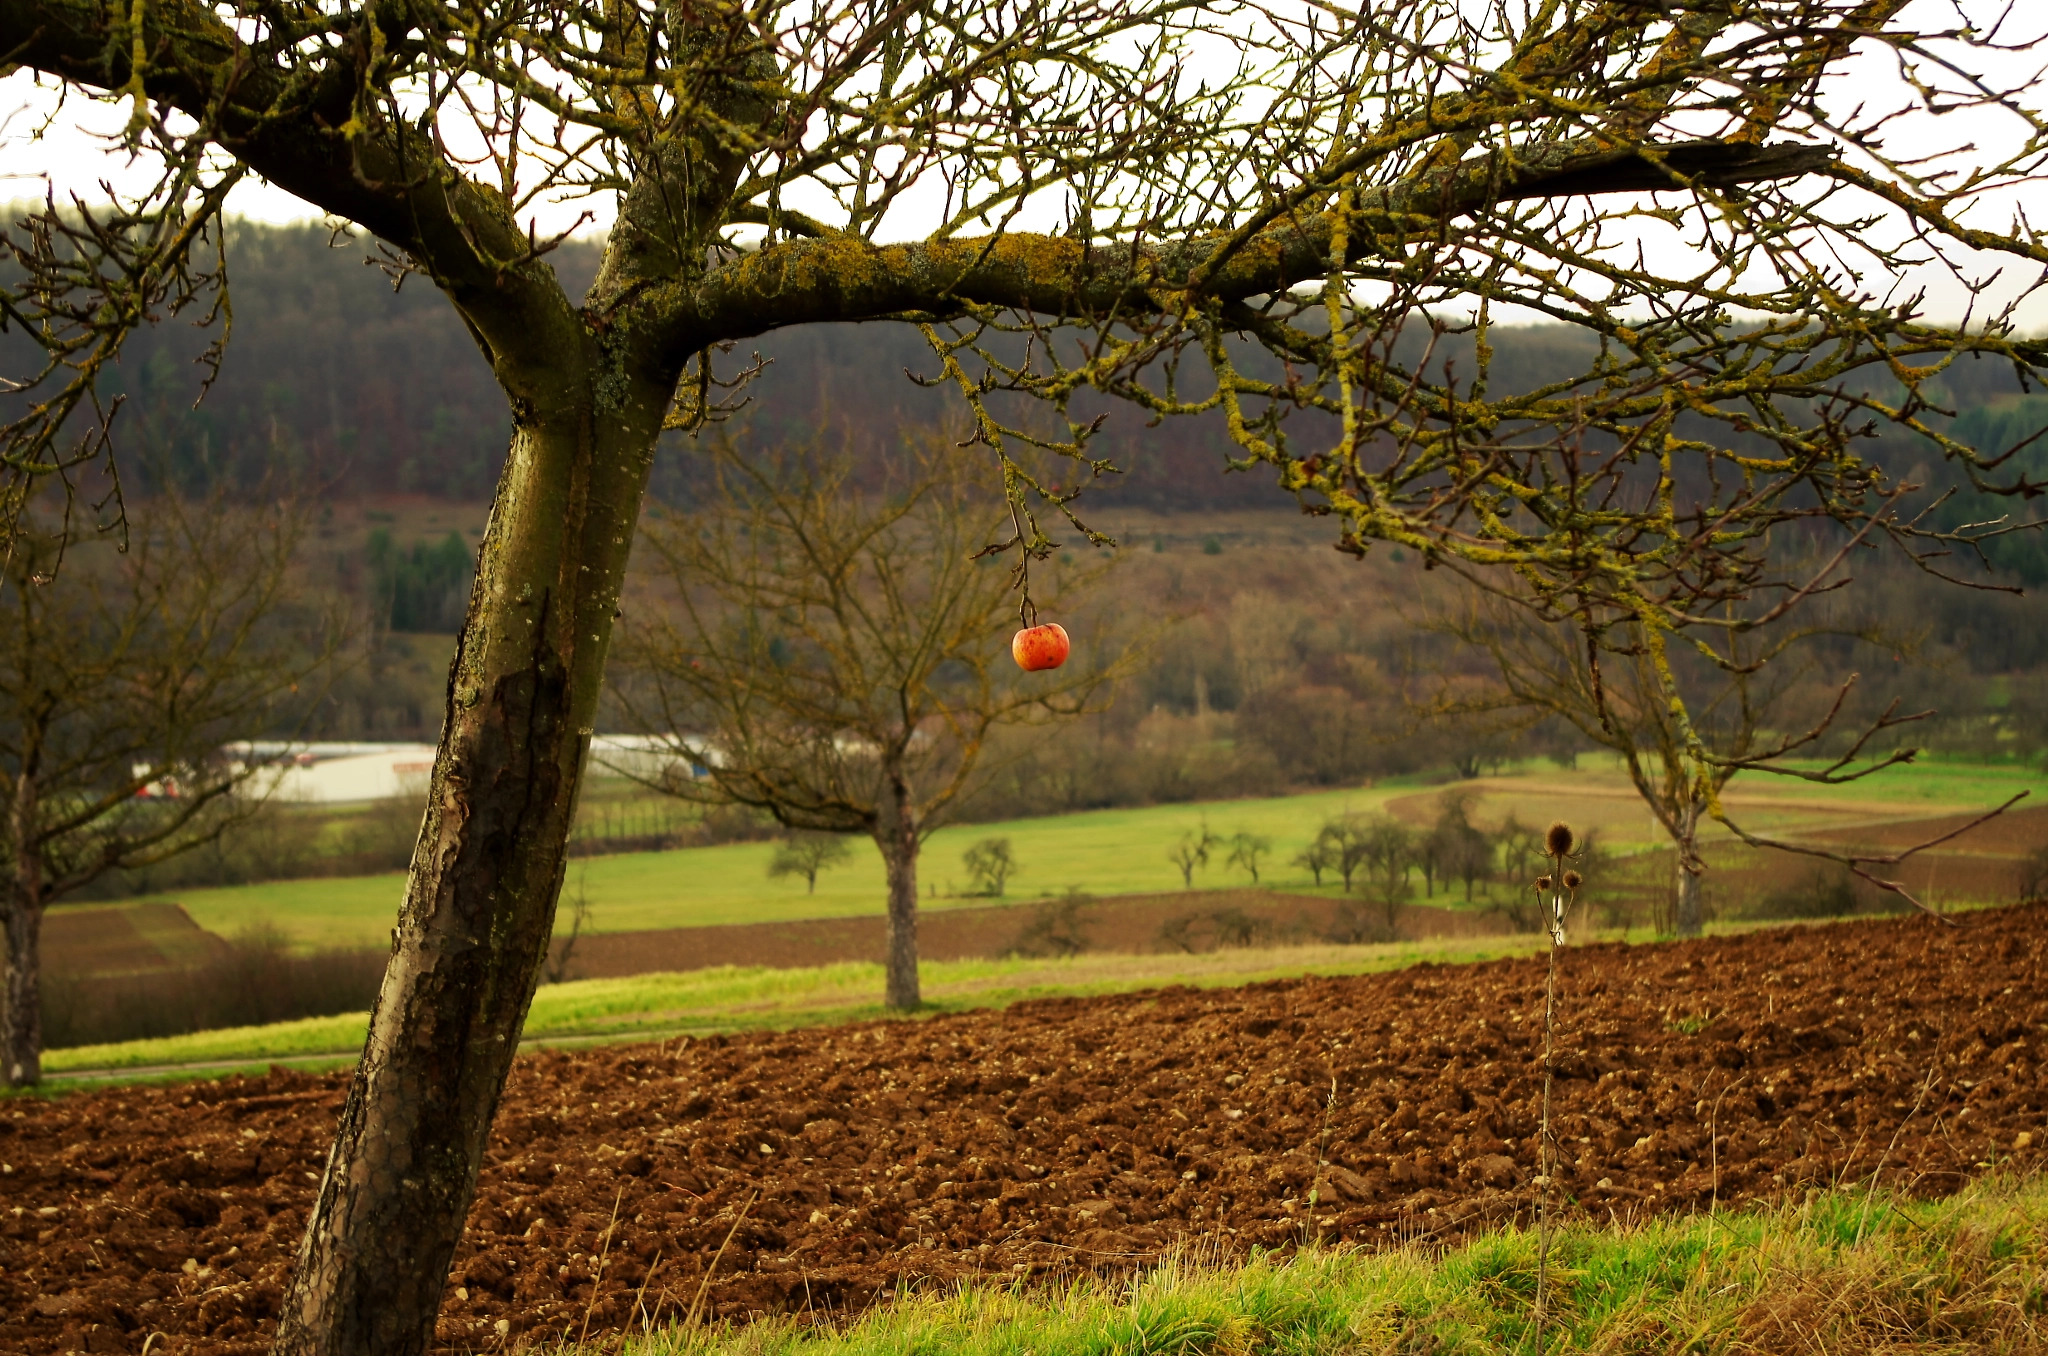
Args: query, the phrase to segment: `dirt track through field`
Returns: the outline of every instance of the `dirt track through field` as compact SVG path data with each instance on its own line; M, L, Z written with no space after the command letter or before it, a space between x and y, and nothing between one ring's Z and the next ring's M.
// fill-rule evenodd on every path
M1458 1236L1529 1211L1540 1072L1541 961L1021 1004L1002 1012L536 1056L516 1068L440 1322L446 1350L496 1350L683 1313L703 1286L707 1313L727 1320L780 1311L840 1317L916 1280L1050 1275L1142 1263L1183 1238L1226 1252L1317 1237L1373 1243ZM2001 1160L2040 1163L2048 1061L2048 905L1974 916L1960 929L1914 918L1660 946L1576 948L1565 957L1557 1116L1563 1193L1589 1214L1690 1210L1870 1178L1932 1195ZM265 1079L122 1089L0 1108L0 1350L124 1352L215 1353L262 1351L343 1091L342 1079L276 1073ZM704 1269L730 1238L708 1286Z

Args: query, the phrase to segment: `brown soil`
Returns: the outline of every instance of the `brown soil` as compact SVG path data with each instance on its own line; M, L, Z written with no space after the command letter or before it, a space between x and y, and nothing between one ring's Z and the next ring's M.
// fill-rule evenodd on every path
M500 1321L512 1346L686 1311L701 1288L710 1315L847 1314L915 1278L1039 1276L1139 1263L1184 1238L1226 1251L1316 1236L1365 1242L1452 1237L1529 1212L1540 1075L1541 960L1041 1003L934 1019L542 1055L517 1064L440 1323L446 1349L498 1349ZM1564 955L1557 1116L1563 1192L1593 1215L1699 1209L1831 1182L1876 1180L1937 1194L2001 1158L2040 1163L2048 1060L2048 906L2025 906L1950 927L1918 917L1648 947L1590 946ZM0 1108L0 1350L137 1352L155 1330L158 1353L255 1352L262 1349L344 1086L342 1080L276 1073L261 1079L120 1089Z
M722 965L804 967L884 955L884 918L878 916L595 934L579 937L566 972L569 978L608 978ZM1135 954L1178 950L1162 933L1175 920L1193 919L1186 940L1195 949L1209 949L1217 941L1216 915L1232 911L1254 930L1253 941L1261 945L1322 940L1332 936L1339 900L1248 889L1113 897L1099 900L1083 909L1080 927L1089 951ZM1015 952L1041 908L1056 901L922 911L918 923L920 953L928 961L996 957ZM1394 932L1399 939L1493 935L1509 929L1497 914L1404 904ZM1376 940L1377 910L1359 915L1367 933L1344 940Z

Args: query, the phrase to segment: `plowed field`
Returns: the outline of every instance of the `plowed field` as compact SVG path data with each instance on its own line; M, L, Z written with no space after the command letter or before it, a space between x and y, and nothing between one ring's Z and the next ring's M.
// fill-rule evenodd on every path
M489 1350L685 1312L701 1291L709 1315L846 1314L917 1278L1042 1275L1138 1263L1183 1238L1222 1252L1315 1237L1375 1242L1455 1236L1529 1210L1541 1069L1542 962L1519 961L1251 987L1042 1002L940 1019L536 1056L515 1070L440 1324L447 1350ZM1935 1194L2002 1158L2038 1163L2048 1096L2048 906L1977 916L1958 929L1915 918L1681 944L1573 949L1565 958L1557 1106L1564 1194L1594 1215L1707 1207L1869 1177ZM278 1073L265 1079L111 1091L0 1107L0 1348L11 1352L108 1351L200 1353L262 1349L345 1083Z

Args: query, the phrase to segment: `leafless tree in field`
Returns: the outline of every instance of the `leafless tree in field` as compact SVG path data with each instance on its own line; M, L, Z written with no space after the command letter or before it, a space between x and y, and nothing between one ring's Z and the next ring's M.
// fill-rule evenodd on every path
M4 1008L0 1008L0 1070L14 1087L39 1082L42 1044L39 935L46 908L114 870L149 866L204 845L261 808L268 787L261 763L232 761L222 746L310 708L310 683L335 655L338 616L301 601L292 575L300 522L289 512L162 499L126 533L125 553L108 542L75 543L24 522L0 578L0 797L4 797L5 889L0 901L7 942Z
M2036 278L2048 248L2005 204L2048 156L2027 19L1874 0L1530 0L1312 5L1125 0L605 0L283 0L0 0L6 60L129 113L116 138L160 174L119 203L57 202L13 229L5 315L44 355L8 398L3 455L14 484L71 476L108 455L95 379L133 325L218 298L217 214L232 182L251 172L377 237L393 272L438 288L465 320L505 391L515 429L450 682L444 737L389 973L280 1320L279 1352L421 1352L552 925L573 807L655 438L717 418L750 365L727 348L784 325L863 320L923 325L934 355L923 376L959 391L970 449L1011 498L1007 543L1021 583L1105 461L1097 416L1120 403L1161 418L1215 414L1253 468L1333 524L1347 551L1391 541L1482 579L1513 570L1543 606L1604 636L1635 624L1653 651L1715 622L1724 601L1797 594L1760 545L1783 522L1895 543L1931 569L1997 524L1930 536L1912 494L1860 453L1868 429L1910 430L1993 489L2021 490L1995 450L1957 446L1936 416L1940 372L1974 354L2035 374L2045 353L1989 301L1962 325L1934 321L1897 281L1906 264L1934 259L1974 286L1999 263ZM1599 339L1585 372L1529 391L1492 379L1492 337L1504 315L1578 324ZM598 278L581 299L565 294L529 221L536 198L584 195L612 221ZM1024 447L1072 463L1049 481Z
M980 553L1003 503L952 460L916 460L903 482L863 495L842 463L798 453L753 461L723 447L718 453L720 490L702 510L661 517L645 532L662 588L650 591L623 643L618 697L635 726L656 736L674 756L654 785L683 799L764 809L791 829L868 835L881 851L888 879L886 1002L899 1010L920 1006L917 954L917 867L923 845L976 783L990 734L1001 726L1045 723L1080 712L1120 667L1121 653L1083 652L1058 671L1025 675L1012 663L1006 643L1017 622L1015 597L1003 564Z
M1872 868L1892 867L1953 834L1897 851L1871 853L1763 838L1744 826L1723 800L1723 791L1739 772L1839 785L1912 761L1918 751L1886 744L1929 712L1901 712L1896 702L1864 720L1844 718L1858 677L1832 685L1818 680L1818 646L1880 643L1888 651L1900 642L1895 629L1781 610L1775 620L1690 633L1675 654L1661 651L1641 624L1621 624L1593 637L1567 619L1547 619L1523 600L1467 589L1452 606L1432 613L1425 623L1454 636L1491 660L1500 687L1493 696L1455 699L1453 707L1513 707L1559 716L1588 741L1617 755L1637 792L1676 850L1673 922L1679 935L1698 935L1703 928L1701 832L1716 821L1747 842L1831 858L1890 893L1919 905L1892 873L1874 874ZM1723 603L1723 618L1734 619L1742 605ZM1820 586L1832 594L1844 580Z
M777 846L768 868L769 878L800 876L805 879L808 893L815 893L816 878L820 872L847 860L852 852L842 835L810 830L796 830L790 832Z

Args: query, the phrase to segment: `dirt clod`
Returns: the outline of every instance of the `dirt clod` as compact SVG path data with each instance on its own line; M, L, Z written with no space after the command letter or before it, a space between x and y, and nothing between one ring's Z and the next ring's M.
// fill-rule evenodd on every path
M492 1350L680 1317L698 1296L716 1319L777 1312L840 1318L919 1278L1047 1276L1140 1264L1183 1238L1222 1253L1316 1237L1373 1244L1456 1237L1530 1210L1540 1072L1542 962L1527 960L1214 990L1026 1002L1002 1012L537 1056L518 1063L505 1100L439 1324L444 1350ZM1937 1193L2002 1160L2041 1157L2048 1057L2048 906L1974 916L1960 929L1914 918L1669 945L1577 948L1564 957L1557 1113L1559 1195L1601 1217L1733 1203L1868 1178ZM274 1072L269 1076L0 1104L0 1350L137 1352L152 1331L163 1353L255 1353L265 1348L346 1081Z

